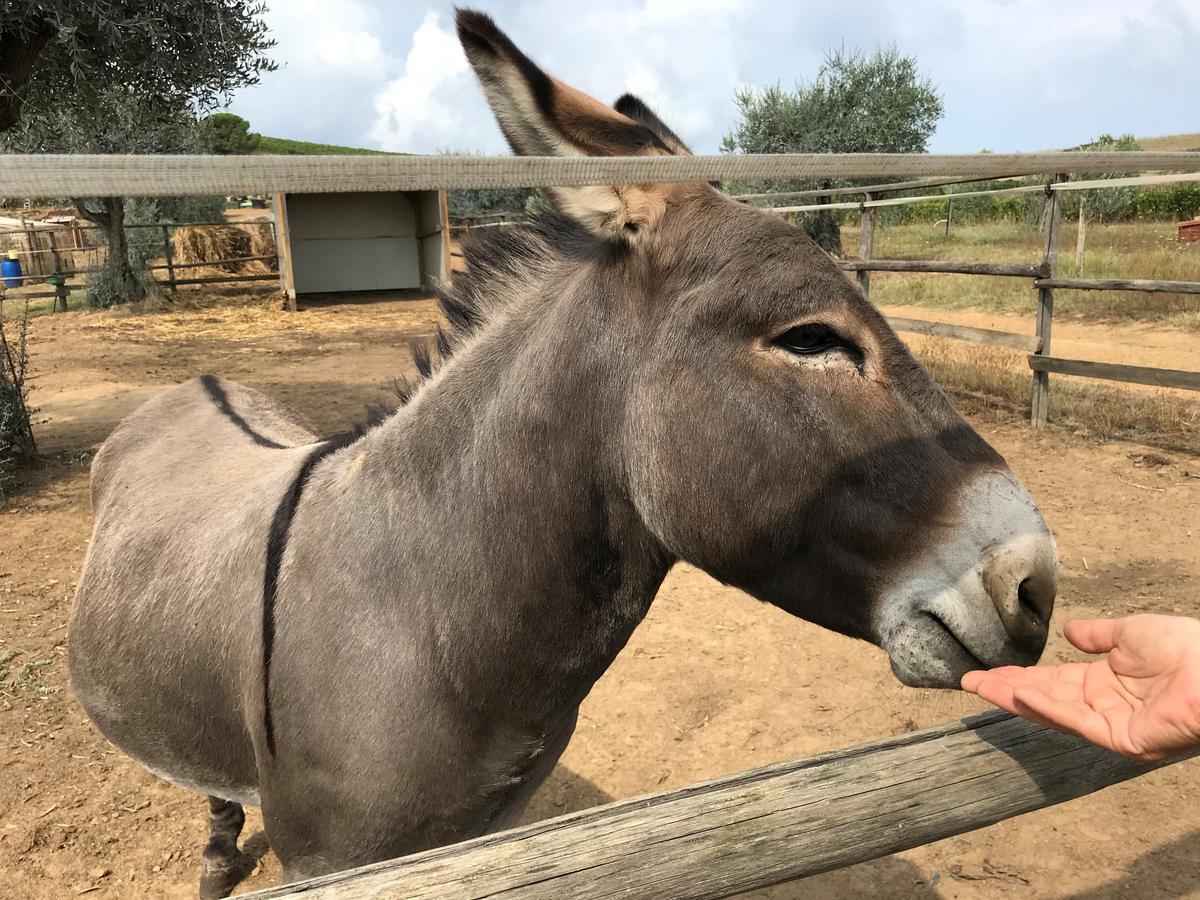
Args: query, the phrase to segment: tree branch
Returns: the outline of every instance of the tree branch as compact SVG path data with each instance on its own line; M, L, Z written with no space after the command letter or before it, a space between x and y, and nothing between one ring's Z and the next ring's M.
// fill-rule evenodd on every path
M96 210L90 210L87 206L84 198L72 198L72 202L81 217L98 225L106 229L111 227L111 219L107 212Z

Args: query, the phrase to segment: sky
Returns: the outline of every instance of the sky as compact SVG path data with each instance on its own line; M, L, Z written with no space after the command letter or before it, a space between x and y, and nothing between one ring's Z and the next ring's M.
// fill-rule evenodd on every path
M812 80L827 49L841 45L868 50L892 42L916 60L943 95L946 112L928 148L933 152L1032 151L1076 145L1105 132L1147 136L1200 131L1196 59L1200 46L1200 0L784 0L611 0L567 3L548 0L479 0L478 8L488 11L526 54L555 76L610 103L627 90L639 95L698 153L714 153L736 117L733 95L741 88ZM267 0L279 69L236 95L230 110L250 120L252 130L273 136L403 152L507 152L454 34L452 4L398 0Z

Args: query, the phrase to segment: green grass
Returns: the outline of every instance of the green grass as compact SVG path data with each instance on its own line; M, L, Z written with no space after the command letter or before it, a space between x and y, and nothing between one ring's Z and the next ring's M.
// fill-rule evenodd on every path
M257 153L272 155L405 155L383 151L274 137L262 136Z
M1077 223L1067 221L1063 226L1056 274L1062 277L1133 278L1200 282L1200 242L1177 242L1174 224L1145 222L1089 225L1083 270L1075 268ZM1032 226L1008 221L955 226L949 238L942 227L928 224L877 226L874 257L897 258L992 262L1040 262L1044 237ZM872 299L884 304L918 305L938 308L1033 312L1036 296L1029 279L935 274L873 274ZM1134 321L1200 330L1200 294L1145 294L1133 292L1094 292L1055 290L1055 315L1092 321L1123 322ZM843 227L843 245L850 254L857 246L857 226Z

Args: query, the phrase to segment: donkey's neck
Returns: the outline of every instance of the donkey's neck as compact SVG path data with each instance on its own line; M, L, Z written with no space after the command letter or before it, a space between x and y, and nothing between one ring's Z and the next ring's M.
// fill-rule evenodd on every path
M624 491L617 447L621 425L623 391L594 329L604 325L573 320L565 330L538 318L564 313L552 307L523 320L518 310L474 339L395 416L364 440L363 475L387 484L414 530L400 539L414 578L408 587L438 642L443 664L461 695L506 708L508 716L532 726L575 708L640 623L672 560L645 528Z

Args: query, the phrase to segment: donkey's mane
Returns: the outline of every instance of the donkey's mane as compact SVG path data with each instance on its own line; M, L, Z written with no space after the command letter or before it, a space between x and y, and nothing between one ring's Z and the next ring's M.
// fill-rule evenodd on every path
M397 379L396 386L400 406L406 404L415 392L453 353L468 338L484 329L500 312L526 296L528 287L565 258L584 255L597 244L597 238L576 220L555 212L544 212L519 225L483 229L472 232L461 246L467 270L456 273L451 281L438 283L436 290L438 303L448 327L437 326L434 353L423 343L413 342L411 352L418 375L417 380Z

